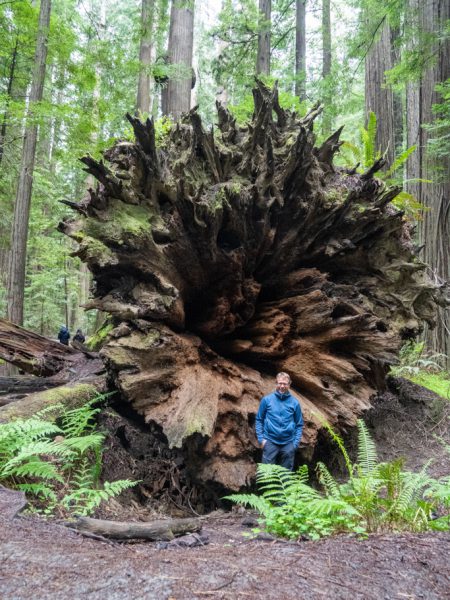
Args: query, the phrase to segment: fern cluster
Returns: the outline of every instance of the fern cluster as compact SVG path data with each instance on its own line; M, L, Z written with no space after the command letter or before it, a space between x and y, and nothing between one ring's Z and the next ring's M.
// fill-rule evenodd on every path
M0 425L0 481L3 485L25 491L32 507L50 514L57 512L69 514L89 515L102 501L119 494L137 483L127 480L116 481L112 483L106 482L101 486L99 481L101 469L104 435L98 431L95 417L100 410L98 406L103 397L97 396L78 409L66 410L60 405L45 409L29 419L21 419ZM51 420L52 412L62 412L57 424Z
M427 465L418 473L403 471L401 459L384 464L378 461L375 445L364 423L361 419L358 423L358 448L357 463L352 463L341 438L326 424L328 430L343 454L348 472L348 480L344 483L337 482L323 462L319 462L316 467L318 478L323 490L319 491L308 485L308 469L304 465L294 474L279 465L258 464L257 483L262 494L237 494L226 497L235 503L247 505L258 511L263 518L266 529L274 534L290 538L305 536L311 539L342 532L362 534L384 531L419 531L448 528L448 516L432 521L433 511L438 503L450 505L450 478L438 482L427 475Z

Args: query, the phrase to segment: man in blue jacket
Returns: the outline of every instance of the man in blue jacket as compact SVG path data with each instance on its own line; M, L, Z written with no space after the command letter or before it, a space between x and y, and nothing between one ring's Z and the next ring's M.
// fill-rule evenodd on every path
M256 432L257 438L263 450L262 463L267 464L278 464L288 469L293 470L294 465L295 451L300 442L303 428L303 418L299 402L289 391L291 380L289 375L284 372L279 372L276 378L276 391L262 398L256 418Z

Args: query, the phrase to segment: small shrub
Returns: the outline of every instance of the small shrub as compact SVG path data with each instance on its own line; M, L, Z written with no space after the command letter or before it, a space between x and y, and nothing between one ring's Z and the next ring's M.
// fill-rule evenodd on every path
M64 411L59 420L59 425L47 419L51 412L62 409L61 404L44 410L29 419L21 419L5 424L0 424L0 481L3 485L25 491L32 508L50 514L63 511L69 514L90 514L102 501L117 495L137 483L127 480L112 482L99 483L104 435L98 431L95 418L100 409L98 405L103 397L97 396L81 407L76 409Z

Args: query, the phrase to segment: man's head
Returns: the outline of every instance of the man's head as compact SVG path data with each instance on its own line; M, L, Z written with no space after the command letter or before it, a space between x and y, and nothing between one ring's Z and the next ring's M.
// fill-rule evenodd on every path
M277 374L276 379L276 389L279 393L284 394L289 392L289 389L291 384L291 380L290 376L286 373L285 372L281 372Z

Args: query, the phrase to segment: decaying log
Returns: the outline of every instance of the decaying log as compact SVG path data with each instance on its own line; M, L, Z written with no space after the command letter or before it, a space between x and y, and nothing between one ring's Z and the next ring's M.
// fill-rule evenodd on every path
M75 524L70 523L70 527L73 527L82 532L86 532L104 537L124 540L135 539L144 539L152 541L169 541L179 536L186 534L200 531L202 527L200 519L179 519L161 520L149 522L123 522L102 520L85 517L79 517Z
M196 478L205 482L215 482L236 490L251 479L259 455L253 429L259 398L273 387L273 375L281 369L290 373L305 416L303 450L313 449L322 418L341 430L352 425L369 406L372 395L384 384L385 375L403 341L419 333L424 320L433 325L436 303L446 304L447 285L438 287L425 279L425 266L413 254L411 226L391 203L400 188L389 188L374 176L382 160L362 174L333 166L333 157L341 145L339 130L315 150L314 120L322 108L317 105L302 119L279 106L277 89L269 90L259 82L254 92L255 114L247 127L239 127L226 108L218 106L218 131L204 131L199 115L193 109L157 143L152 120L142 124L130 118L138 143L120 142L104 154L105 163L86 158L84 162L100 183L82 201L83 210L59 224L59 229L79 243L76 253L88 266L94 278L93 298L88 306L111 314L113 325L101 354L124 402L128 403L149 422L159 424L170 445L182 448Z
M22 398L26 395L32 393L45 390L57 386L58 384L52 380L47 378L29 377L0 377L0 406L4 405Z
M42 377L52 378L54 384L59 384L74 380L80 380L99 373L103 370L103 364L97 353L84 352L45 337L23 328L4 319L0 319L0 358L16 366L26 373Z
M0 423L9 421L18 418L26 419L31 417L40 411L51 406L60 405L66 409L71 409L79 407L96 396L106 391L105 380L104 376L98 376L97 378L93 378L88 382L75 382L43 391L26 395L23 399L19 399L0 407ZM55 410L52 414L52 418L56 418L62 411Z

